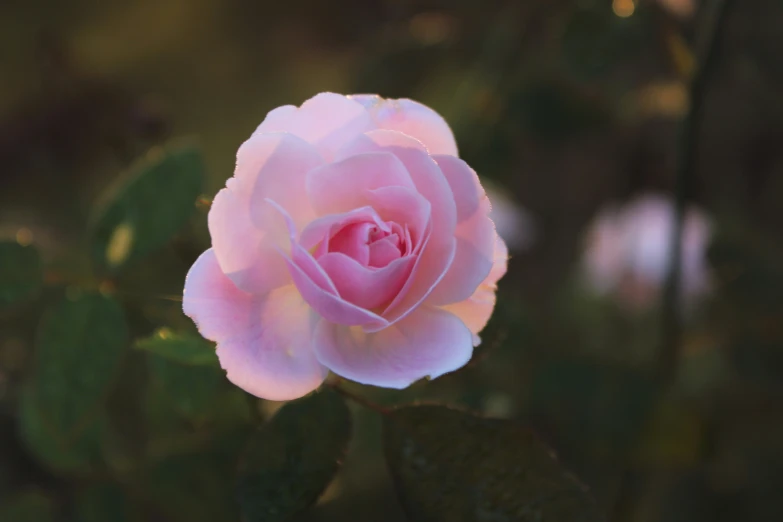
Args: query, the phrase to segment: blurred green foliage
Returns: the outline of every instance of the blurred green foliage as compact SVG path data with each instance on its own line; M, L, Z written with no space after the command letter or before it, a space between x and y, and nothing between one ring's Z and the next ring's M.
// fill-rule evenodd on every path
M686 313L679 365L671 386L655 380L661 325L659 307L634 311L585 289L578 266L586 226L602 205L651 190L672 191L679 120L688 109L686 86L705 9L677 17L655 0L635 0L630 17L611 0L265 2L234 0L139 0L121 3L31 1L4 3L0 20L0 460L0 521L18 522L209 522L249 520L438 520L451 507L467 520L530 520L550 494L563 495L568 510L543 513L561 520L598 520L598 512L618 521L777 521L783 518L779 487L783 482L783 205L783 108L780 103L783 5L777 0L734 1L718 41L716 70L709 82L696 174L687 196L714 216L715 236L708 255L713 275L712 294ZM508 275L501 281L497 310L470 365L456 373L397 392L343 383L348 392L367 397L406 423L406 428L324 391L285 406L251 398L224 379L211 344L200 338L179 303L186 270L208 245L207 203L232 172L236 150L270 109L327 90L413 97L440 111L453 127L463 158L534 216L539 233L531 249L512 252ZM417 400L458 406L505 420L487 420L439 407L397 407ZM502 475L514 463L523 462L527 475ZM590 493L562 473L573 469ZM561 464L555 465L542 444L554 448ZM486 493L494 509L483 509L479 493Z
M441 406L421 406L397 408L384 416L384 440L386 456L403 506L410 520L418 522L523 520L593 522L605 519L582 485L557 464L549 449L538 441L533 433L510 421L484 418Z

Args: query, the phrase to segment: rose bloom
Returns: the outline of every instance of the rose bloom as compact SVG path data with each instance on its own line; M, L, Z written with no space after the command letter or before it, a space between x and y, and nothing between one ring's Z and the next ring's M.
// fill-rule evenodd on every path
M430 108L410 100L387 100L371 95L345 96L323 92L297 107L288 105L272 110L248 140L239 148L234 175L213 200L208 221L213 247L202 254L190 270L185 284L183 307L205 337L217 342L217 355L231 382L254 395L271 400L291 400L318 388L330 371L347 379L380 387L403 388L424 377L435 378L466 365L494 308L496 283L506 271L507 251L489 216L490 204L475 172L459 158L454 138L446 122Z
M589 228L584 263L586 279L592 289L599 293L611 293L623 303L637 309L647 308L656 302L667 277L671 261L672 236L674 232L674 209L672 201L662 196L647 194L619 208L612 206L601 211ZM709 274L706 257L706 252L711 235L711 225L705 214L696 207L687 209L683 226L681 266L681 285L683 298L690 301L704 294L709 288Z

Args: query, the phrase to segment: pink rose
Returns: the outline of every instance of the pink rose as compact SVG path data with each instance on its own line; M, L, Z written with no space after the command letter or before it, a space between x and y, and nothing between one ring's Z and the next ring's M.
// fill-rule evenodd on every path
M587 279L593 289L600 293L611 293L624 303L637 308L646 308L656 301L670 269L674 213L672 202L662 196L648 194L637 199L620 208L610 207L602 211L591 226L588 235L588 244L584 259ZM684 298L691 300L705 293L709 288L709 277L706 254L711 234L710 222L704 213L695 207L686 211L682 238L681 283Z
M491 206L475 172L458 157L454 138L446 122L432 110L411 100L387 100L371 95L346 96L322 92L299 107L285 106L272 110L251 137L238 150L235 174L215 197L208 217L213 246L195 262L186 279L183 307L205 337L217 342L217 355L231 382L252 394L271 400L290 400L318 388L329 371L360 383L400 389L426 376L434 378L465 365L494 307L496 283L505 272L507 252L488 215Z

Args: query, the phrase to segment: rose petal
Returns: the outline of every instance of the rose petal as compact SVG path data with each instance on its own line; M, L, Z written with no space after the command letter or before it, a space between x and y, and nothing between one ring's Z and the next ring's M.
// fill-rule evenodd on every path
M286 107L271 112L266 118L271 121L262 123L257 132L282 131L291 133L314 145L327 161L331 161L338 149L357 135L376 127L369 114L362 105L342 95L331 93L321 93L304 102L301 107L293 111Z
M335 252L326 254L318 259L318 263L326 272L336 287L340 296L347 301L365 309L374 309L387 303L395 297L409 275L415 261L415 256L399 257L382 268L370 268L361 264L354 259L344 254Z
M319 216L350 211L367 205L366 191L388 186L414 187L411 177L402 162L393 154L386 152L374 152L355 155L313 170L306 177L306 192L316 212Z
M307 199L302 197L306 184L306 176L311 170L325 163L315 148L296 136L282 133L256 135L242 145L237 156L236 178L253 179L249 202L251 219L257 228L268 229L265 224L269 218L265 210L272 210L261 203L267 198L271 199L287 210L299 229L317 217Z
M480 203L486 203L486 212L490 212L485 192L475 171L464 161L453 156L445 155L437 155L432 157L440 168L450 187L455 201L458 223L467 220L480 210Z
M313 318L309 308L292 285L276 289L263 297L253 296L239 290L221 271L214 252L210 249L203 253L190 270L186 280L183 301L183 311L194 320L203 336L218 343L217 354L229 380L251 394L270 400L290 400L305 395L319 386L329 372L315 359L312 349Z
M338 158L349 158L372 153L392 153L399 159L407 170L417 192L431 203L431 212L435 230L440 234L452 234L457 221L456 206L451 189L444 175L433 158L428 155L424 146L417 140L399 132L388 130L376 130L365 133L346 145L338 154ZM386 185L403 185L400 183L389 183Z
M393 388L404 388L426 376L435 378L464 366L469 361L472 354L472 335L462 321L454 315L440 309L422 306L402 320L376 333L366 333L360 328L352 328L331 324L326 321L319 322L316 331L314 349L320 362L339 375L363 384Z
M296 242L296 230L292 220L285 210L270 200L266 202L273 206L284 220L289 233L290 243L287 251L280 247L280 253L285 260L294 283L304 299L316 312L326 319L336 324L349 325L366 325L381 328L388 324L386 320L371 311L363 309L347 301L340 297L331 279L309 252Z
M240 289L252 293L263 294L273 289L291 283L285 263L276 250L265 242L266 234L255 227L251 221L246 197L227 188L221 190L213 200L208 217L208 222L213 248L223 271Z
M351 225L344 228L335 234L330 240L329 252L341 253L359 262L361 266L368 266L370 254L368 245L371 231L376 226L371 222L364 222ZM321 264L319 256L319 264Z
M481 343L477 333L482 331L491 317L496 301L496 285L506 272L508 255L508 251L504 241L496 235L493 265L488 276L478 287L472 296L465 300L442 307L459 317L466 325L474 335L474 347Z
M407 187L391 186L368 191L367 199L383 220L392 222L402 225L407 225L411 235L412 243L417 244L421 242L430 219L431 209L430 203L415 190Z
M354 95L348 97L364 105L379 128L397 131L413 137L425 144L431 154L446 154L458 156L458 151L452 131L444 119L435 111L424 105L409 99L394 99L386 100L376 95Z
M443 305L461 301L470 297L492 268L496 234L494 225L489 217L490 207L489 201L476 175L465 162L452 156L436 156L435 158L449 183L456 202L458 217L458 223L456 227L457 248L454 260L446 275L428 297L427 302L436 305Z
M261 210L268 207L259 203L260 198L277 198L291 207L295 222L307 222L315 217L305 198L292 196L304 190L305 174L315 166L320 165L323 161L314 149L304 141L289 134L261 134L253 137L244 143L238 151L235 175L227 181L227 186L218 193L214 199L208 217L208 223L214 250L223 271L244 291L261 294L290 282L285 265L269 242L278 231L276 226L267 226L270 217Z
M393 261L400 258L401 254L399 246L400 239L395 233L377 241L369 245L369 260L368 265L374 267L384 267Z
M254 134L277 132L284 132L291 129L292 121L298 111L298 107L291 105L285 105L276 108L268 112L266 117L253 133Z
M372 221L378 228L387 232L391 230L388 226L372 207L366 206L344 213L327 215L317 219L307 225L301 234L299 242L305 249L309 250L315 247L324 237L329 231L353 224L368 221Z
M427 297L444 276L452 262L456 247L455 231L457 218L456 205L449 184L438 166L418 140L399 132L388 130L378 130L368 132L347 145L339 152L338 156L379 151L391 152L402 161L416 187L417 192L431 204L430 232L424 249L419 256L410 278L396 298L387 308L382 315L391 323L400 319L410 312Z

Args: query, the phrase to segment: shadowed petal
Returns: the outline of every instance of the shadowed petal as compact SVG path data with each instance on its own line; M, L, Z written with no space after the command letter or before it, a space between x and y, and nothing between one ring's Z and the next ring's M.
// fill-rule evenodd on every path
M456 203L457 213L457 225L455 231L457 246L454 260L445 276L429 296L426 302L437 305L443 305L462 301L470 297L492 268L496 234L494 225L489 217L490 203L475 172L461 159L450 156L436 156L435 158L450 186Z
M195 321L202 336L217 342L217 354L229 380L251 394L270 400L290 400L304 395L318 387L329 372L315 359L312 349L314 315L292 285L279 288L261 297L241 292L221 271L214 253L211 249L203 253L192 267L186 279L183 301L183 311Z
M508 251L504 242L500 237L496 235L493 266L488 276L478 287L470 298L441 308L458 316L466 325L474 335L474 347L481 342L478 334L485 327L491 316L495 305L497 282L506 274Z
M363 384L393 388L403 388L426 376L435 378L459 368L468 362L472 354L472 335L460 319L444 310L423 306L395 324L375 333L367 333L360 328L339 326L321 320L316 329L314 349L320 362L339 375Z

